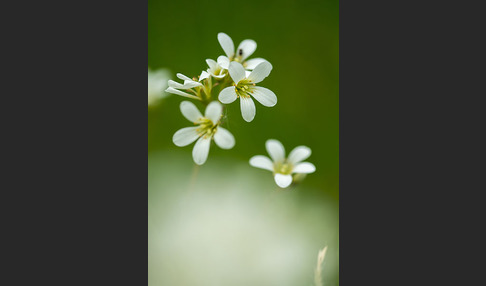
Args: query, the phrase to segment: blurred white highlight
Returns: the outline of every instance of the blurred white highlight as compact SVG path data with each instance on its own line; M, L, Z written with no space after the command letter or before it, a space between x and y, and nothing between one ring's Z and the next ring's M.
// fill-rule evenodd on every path
M153 71L149 68L148 71L148 106L153 105L157 103L161 99L169 95L164 91L168 85L168 80L171 79L170 72L165 69L160 69Z
M252 285L281 286L311 285L314 277L315 257L315 250L322 241L334 241L337 237L337 208L316 204L312 199L299 206L297 190L276 192L273 181L257 170L249 167L246 162L222 160L217 157L201 167L192 188L190 182L193 164L186 161L187 154L170 151L149 158L149 286L163 285L192 286L216 286L221 285L244 286Z

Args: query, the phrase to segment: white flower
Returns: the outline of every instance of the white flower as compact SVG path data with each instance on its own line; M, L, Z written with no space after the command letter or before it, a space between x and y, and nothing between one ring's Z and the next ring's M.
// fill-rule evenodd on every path
M186 76L180 73L177 74L177 77L182 80L184 80L184 84L179 83L169 79L168 83L169 87L166 90L166 92L179 95L190 98L194 99L201 100L201 96L200 91L203 86L201 81L211 76L204 70L199 77L199 80L197 81Z
M165 87L166 89L168 79L170 79L170 74L168 70L162 69L157 70L153 72L149 67L148 72L148 105L151 105L155 103L160 99L161 99L168 95L164 91Z
M234 44L231 38L227 34L223 33L218 33L218 40L226 55L218 57L217 61L219 65L225 69L229 69L230 62L234 61L242 63L242 64L246 69L253 70L257 65L267 60L261 58L256 58L246 61L249 56L253 54L256 49L257 45L255 41L250 39L247 39L241 42L236 51L235 52Z
M206 108L204 117L202 115L194 104L188 101L183 101L180 105L180 109L185 118L197 125L196 127L189 127L180 129L174 134L173 139L174 144L180 147L186 146L197 140L192 153L195 164L201 165L205 163L207 159L210 147L212 138L221 149L229 149L233 148L235 144L235 140L232 134L227 130L220 126L221 122L220 121L222 114L222 105L216 101L211 102Z
M227 104L234 102L239 96L240 100L242 115L245 121L250 122L254 119L256 111L255 105L251 97L255 98L259 102L263 105L269 107L275 106L277 102L277 97L271 90L261 87L255 86L255 84L260 82L269 75L272 69L272 65L268 62L261 62L252 72L248 74L240 63L235 62L231 62L229 69L230 75L234 82L233 86L227 87L221 91L218 98L222 103Z
M224 78L225 77L227 73L226 70L228 69L225 69L222 67L215 61L211 59L206 59L206 61L209 67L207 70L208 73L212 76L218 79Z
M272 160L265 156L259 155L252 157L249 162L251 166L268 170L273 172L275 181L278 186L282 188L286 188L292 183L293 179L292 174L306 174L315 172L316 168L312 163L302 161L308 158L311 154L311 149L305 146L298 146L292 150L287 158L285 156L285 150L282 144L278 140L272 139L266 140L266 149L272 159Z

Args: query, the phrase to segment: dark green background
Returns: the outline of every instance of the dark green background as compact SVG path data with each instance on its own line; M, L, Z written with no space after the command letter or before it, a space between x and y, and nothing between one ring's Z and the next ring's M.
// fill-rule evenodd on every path
M153 69L164 67L170 69L174 75L179 72L192 77L198 75L206 67L205 58L215 59L224 53L217 40L217 32L226 32L233 40L236 47L243 40L248 38L256 41L258 46L252 57L263 57L273 64L271 75L259 84L274 91L278 98L276 107L268 108L256 102L257 110L255 119L249 124L242 119L238 101L228 105L228 128L236 138L236 147L226 152L212 145L209 160L214 156L230 156L244 161L257 154L266 154L263 143L271 137L280 140L289 151L297 145L308 145L314 153L308 160L316 165L318 172L307 177L305 184L313 186L337 200L338 196L339 133L338 112L339 41L338 0L318 1L166 1L148 0L148 65ZM162 104L149 110L148 125L148 152L178 148L172 142L172 135L180 128L189 126L177 107L184 98L176 95L171 95ZM190 161L192 147L184 147ZM195 103L202 109L202 105Z

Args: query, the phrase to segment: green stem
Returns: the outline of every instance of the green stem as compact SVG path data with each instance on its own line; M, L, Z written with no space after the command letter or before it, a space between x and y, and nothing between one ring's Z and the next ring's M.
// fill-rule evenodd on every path
M199 170L199 165L198 165L194 163L194 165L190 181L189 190L191 192L193 191L195 184L196 180Z

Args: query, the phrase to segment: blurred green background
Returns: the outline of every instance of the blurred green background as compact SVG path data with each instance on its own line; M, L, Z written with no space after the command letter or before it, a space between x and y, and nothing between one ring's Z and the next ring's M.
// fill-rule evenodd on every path
M222 164L228 164L229 169L241 165L237 172L248 172L248 180L257 182L260 193L272 193L275 189L271 172L250 167L247 161L254 155L267 155L264 142L271 137L284 143L287 153L298 145L306 145L312 149L312 155L308 160L316 165L316 172L307 176L303 183L295 188L283 191L286 201L290 195L299 208L305 209L315 207L326 208L325 214L316 212L316 222L322 221L322 225L309 225L307 234L314 237L308 243L316 249L309 257L317 256L317 249L329 244L328 259L333 260L331 270L326 272L325 285L338 285L338 237L339 159L339 2L335 0L313 1L264 1L172 1L148 0L148 65L151 69L166 68L170 70L174 80L176 72L195 77L207 68L205 59L215 59L224 53L217 40L217 33L224 32L232 38L236 48L243 39L254 39L258 45L256 51L250 58L263 57L273 64L273 71L260 85L273 91L278 97L278 104L270 109L256 102L256 118L248 124L241 117L239 100L227 106L228 121L224 126L236 137L236 146L230 150L223 150L212 144L207 163L199 168L198 181L206 168L209 177ZM160 227L163 231L165 225L153 217L151 222L151 214L168 215L160 212L163 202L179 201L171 195L175 186L167 183L170 178L179 175L187 181L192 179L193 163L191 153L193 144L182 148L176 147L172 142L172 136L179 129L191 125L180 113L179 105L185 98L175 95L170 95L154 107L148 109L149 200L149 235L152 228ZM162 285L157 282L155 262L149 259L149 285ZM259 196L252 189L251 201ZM203 105L193 101L203 113ZM180 168L169 168L176 161ZM149 239L149 254L154 245ZM306 264L315 264L315 257ZM186 174L172 174L177 170Z

